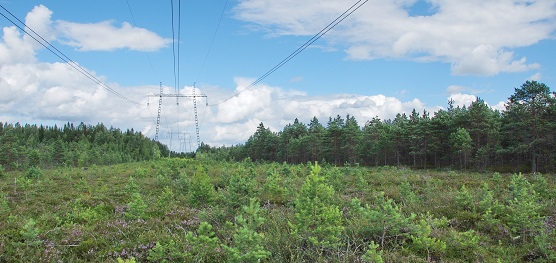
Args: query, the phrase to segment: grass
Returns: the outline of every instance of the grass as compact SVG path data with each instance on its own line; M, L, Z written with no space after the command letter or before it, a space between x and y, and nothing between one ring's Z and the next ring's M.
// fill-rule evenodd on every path
M316 248L301 237L292 236L292 226L295 222L295 200L304 181L312 167L308 165L298 165L215 162L211 160L162 159L158 161L78 168L65 167L41 170L39 176L29 178L26 171L5 172L0 179L0 262L116 262L120 259L134 259L138 262L148 262L157 243L165 248L168 262L191 261L200 259L192 251L193 245L185 237L188 232L195 233L201 222L209 222L218 240L218 247L203 258L224 261L231 259L221 247L234 245L230 235L234 232L235 219L242 208L229 208L230 201L226 199L237 186L230 185L235 174L252 176L252 189L241 189L251 195L237 201L258 198L264 223L256 230L262 238L261 246L272 255L261 262L360 262L371 241L377 244L386 237L385 245L376 249L382 252L383 262L550 262L555 259L556 235L554 223L556 211L556 181L553 175L524 176L530 186L525 190L537 197L530 206L531 221L539 222L526 229L510 230L511 215L509 209L512 198L512 175L428 170L413 170L390 167L375 168L323 166L322 173L335 191L333 203L342 210L344 230L340 236L340 245L332 248ZM372 231L378 223L372 219L379 209L377 199L382 191L386 200L391 200L400 208L397 212L403 217L415 216L412 222L396 230L383 228L379 234ZM210 204L191 199L199 195L192 194L191 181L199 172L206 172L215 194ZM495 201L501 204L501 210L488 221L484 211L478 208L484 194L485 182ZM349 204L356 197L363 205L368 205L368 214L357 214ZM458 201L463 184L468 191L472 208L463 207ZM416 239L435 240L446 247L417 247ZM419 236L420 220L430 229L430 233ZM147 206L143 207L133 205L138 195ZM130 218L130 209L137 209ZM446 220L446 224L438 224L439 220Z

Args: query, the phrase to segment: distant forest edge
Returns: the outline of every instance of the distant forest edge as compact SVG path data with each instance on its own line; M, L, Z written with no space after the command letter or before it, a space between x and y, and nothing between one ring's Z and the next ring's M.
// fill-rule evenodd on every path
M306 125L295 119L294 123L286 125L282 131L272 132L261 123L254 134L244 144L228 147L212 147L203 143L196 152L198 157L225 160L241 161L249 157L252 161L302 163L317 161L337 165L394 166L405 166L415 168L439 168L485 170L504 172L556 172L556 99L556 93L543 83L528 80L510 96L504 111L493 110L480 98L467 107L455 107L453 101L448 102L448 109L430 113L425 111L421 113L414 110L410 114L400 113L392 120L382 120L376 117L368 121L361 127L353 116L329 118L326 127L315 117ZM124 131L113 127L107 128L103 124L91 125L66 123L63 127L25 124L10 124L0 122L0 169L19 170L31 167L84 166L95 164L112 164L155 159L171 154L180 157L190 154L170 152L167 146L148 138L132 129Z
M88 166L94 164L111 164L147 160L151 160L162 155L167 156L169 152L167 146L148 138L132 129L124 131L113 127L107 128L101 123L94 126L82 123L77 126L71 123L67 123L62 127L24 124L9 124L0 122L0 163L2 169L13 170L25 169L29 167L49 167L66 165L71 166Z
M362 128L353 116L329 118L326 128L315 116L307 126L296 119L293 124L287 124L281 132L272 132L261 123L245 144L229 147L212 147L203 143L196 153L215 159L238 160L249 158L254 161L301 163L317 161L338 165L393 166L406 166L416 168L441 168L487 170L506 172L556 172L556 93L550 91L550 87L536 81L527 81L509 97L505 111L492 110L482 99L477 99L468 107L454 107L454 101L449 101L447 110L440 110L432 114L428 112L419 113L414 110L411 114L399 114L392 120L382 120L376 117L366 123Z

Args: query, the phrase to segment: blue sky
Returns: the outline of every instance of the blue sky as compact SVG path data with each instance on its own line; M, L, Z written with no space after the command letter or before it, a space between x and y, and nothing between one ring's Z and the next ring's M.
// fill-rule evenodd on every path
M205 106L204 99L199 102L200 140L215 146L243 143L261 122L277 132L296 117L306 124L314 115L325 125L330 116L351 114L363 125L375 115L386 120L401 112L410 112L413 108L432 112L445 107L450 97L460 105L468 104L478 96L492 107L502 109L505 100L525 81L531 79L543 82L553 89L556 83L556 3L551 0L524 1L502 0L497 1L399 0L386 1L370 0L327 34L260 83L236 97L229 98L264 74L357 1L331 0L322 1L294 0L216 0L212 1L181 1L179 93L190 95L196 82L196 92L206 94L210 105L230 99L215 106ZM0 121L49 124L82 121L93 124L100 122L122 128L133 128L154 138L158 102L152 99L147 107L147 95L158 93L158 83L162 81L166 93L175 93L172 41L171 1L29 1L0 0L0 4L76 62L121 94L142 105L131 104L115 96L80 74L25 35L4 18L0 18ZM159 138L176 150L189 150L196 147L192 99L181 99L178 107L173 99L164 99ZM177 42L178 0L174 0L175 36Z

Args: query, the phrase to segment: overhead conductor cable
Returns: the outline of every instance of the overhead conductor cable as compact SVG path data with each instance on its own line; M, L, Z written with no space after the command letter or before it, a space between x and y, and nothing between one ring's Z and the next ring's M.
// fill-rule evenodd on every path
M369 0L359 0L319 32L297 49L279 63L256 80L249 85L244 89L238 92L226 99L220 102L210 105L211 106L216 106L230 100L234 97L238 96L242 93L253 87L260 82L270 75L304 50L328 32L358 9L365 4Z
M62 52L55 47L32 29L14 15L2 5L0 3L0 7L8 13L23 25L23 27L19 25L9 18L4 14L0 12L0 16L1 15L21 30L26 34L32 38L45 48L79 72L97 84L101 86L110 92L118 97L127 101L132 104L141 105L141 104L126 97L120 93L111 88L106 84L100 80L67 56ZM29 31L33 33L36 37L32 35ZM42 39L42 43L38 38ZM25 28L29 30L25 30Z

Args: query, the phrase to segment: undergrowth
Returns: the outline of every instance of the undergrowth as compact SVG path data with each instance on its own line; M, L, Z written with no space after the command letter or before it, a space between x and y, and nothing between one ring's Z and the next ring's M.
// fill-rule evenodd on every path
M164 159L159 161L81 168L31 169L27 171L0 171L0 262L299 262L554 262L556 258L556 183L553 175L490 174L424 170L416 171L391 167L374 168L333 166L313 164L297 165L252 163L248 160L239 163L184 159Z

